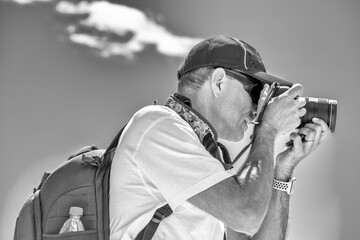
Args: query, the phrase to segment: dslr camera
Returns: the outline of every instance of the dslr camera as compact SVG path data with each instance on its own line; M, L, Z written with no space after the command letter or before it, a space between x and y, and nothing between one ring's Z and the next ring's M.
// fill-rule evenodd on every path
M334 132L335 130L337 114L337 101L331 99L311 97L305 97L306 103L305 107L306 111L306 115L301 118L301 123L298 127L303 127L306 123L311 122L312 118L316 117L321 119L325 121L329 127L330 131ZM245 89L250 95L254 103L257 103L264 85L267 83L270 85L274 82L273 81L263 82L266 77L267 76L263 76L261 81L248 74L245 72L238 72L235 70L225 69L226 73L235 78L240 80L243 84ZM272 97L275 97L280 95L289 89L293 84L278 78L277 82L274 86ZM243 74L248 76L248 78L241 77Z

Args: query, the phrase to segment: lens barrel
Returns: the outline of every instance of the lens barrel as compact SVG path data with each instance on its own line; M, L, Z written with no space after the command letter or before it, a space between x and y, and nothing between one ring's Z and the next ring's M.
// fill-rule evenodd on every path
M321 119L325 121L329 127L331 132L334 132L335 130L337 114L337 101L335 100L327 99L323 98L305 97L306 103L305 107L304 108L306 109L306 113L301 119L301 127L305 125L306 123L311 122L312 118L316 117Z

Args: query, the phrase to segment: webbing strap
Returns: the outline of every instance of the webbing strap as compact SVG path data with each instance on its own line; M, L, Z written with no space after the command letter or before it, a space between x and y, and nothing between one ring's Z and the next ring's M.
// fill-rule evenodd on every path
M33 202L34 206L33 205L34 212L35 224L36 240L42 240L42 214L40 202L40 198L39 193L40 195L40 190L37 190L34 194L34 198Z
M117 148L120 138L123 132L127 125L126 123L123 127L118 133L113 140L109 146L106 150L104 154L105 155L112 151L112 150Z
M156 210L152 218L146 226L138 235L136 238L136 240L151 240L157 229L159 225L163 220L164 219L172 214L173 211L172 210L168 204L167 204L162 207Z

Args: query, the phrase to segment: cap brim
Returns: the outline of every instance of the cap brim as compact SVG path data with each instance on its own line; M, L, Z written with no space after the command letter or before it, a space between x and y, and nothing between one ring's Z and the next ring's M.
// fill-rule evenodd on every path
M286 86L290 87L294 84L292 83L287 81L269 74L265 72L260 72L244 71L240 71L244 74L250 77L254 78L258 80L264 84L268 84L270 85L275 82L277 82L281 85L279 86Z

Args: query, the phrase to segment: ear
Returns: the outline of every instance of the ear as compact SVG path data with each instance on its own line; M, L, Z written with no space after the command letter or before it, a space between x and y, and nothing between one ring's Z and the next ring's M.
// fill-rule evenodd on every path
M225 70L222 68L216 68L213 72L211 76L211 88L212 92L215 97L219 96L223 89L225 84L226 76Z

